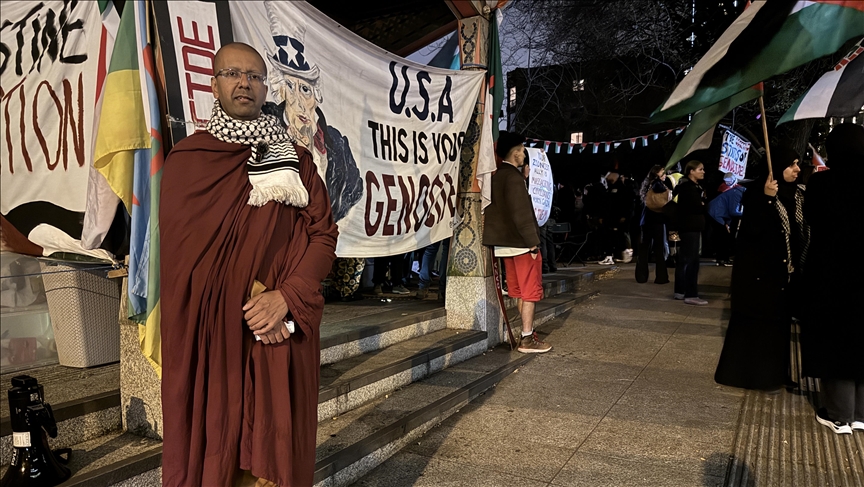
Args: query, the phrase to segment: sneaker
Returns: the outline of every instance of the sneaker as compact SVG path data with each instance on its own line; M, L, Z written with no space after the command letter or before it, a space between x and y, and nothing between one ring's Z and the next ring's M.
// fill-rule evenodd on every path
M697 297L694 297L690 298L686 298L684 299L684 303L690 305L695 305L699 306L708 304L708 301Z
M828 418L827 414L824 408L818 410L815 417L817 422L829 428L836 434L852 434L852 427L847 423L845 423Z
M621 262L626 264L627 263L631 262L633 257L633 250L631 249L627 249L622 252L622 257Z
M402 295L406 295L410 294L410 291L402 285L398 284L399 285L394 285L391 292L394 294Z
M673 297L675 300L683 300L685 299L685 295L682 293L675 293L674 292Z
M426 298L428 294L428 288L418 288L418 290L416 294L416 298L422 300Z
M853 421L850 425L851 429L854 430L864 431L864 421Z
M374 294L379 296L383 295L383 292L382 285L380 284L374 286L374 291L373 289Z
M612 256L608 256L603 260L598 262L598 264L603 265L614 265L615 262L614 261Z
M521 337L521 340L517 350L522 353L544 353L551 350L552 346L537 339L536 333L532 333L531 335Z

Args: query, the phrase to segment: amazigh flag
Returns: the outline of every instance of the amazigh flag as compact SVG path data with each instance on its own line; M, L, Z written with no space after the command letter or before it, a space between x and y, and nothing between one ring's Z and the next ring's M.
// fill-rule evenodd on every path
M763 91L762 82L754 86L699 111L694 115L666 166L667 169L671 168L687 155L697 150L710 148L716 126L726 114L739 105L755 99L762 95Z
M863 38L833 69L825 74L806 92L799 98L781 118L777 125L790 121L811 118L838 117L849 117L854 116L864 109L864 47L862 45Z
M755 0L735 21L681 82L670 96L651 116L653 123L678 119L726 99L772 76L783 73L810 61L836 52L848 40L864 35L864 0L826 0L806 1L784 0Z
M139 341L142 352L161 378L160 303L160 237L158 220L162 169L164 161L159 107L155 84L155 64L152 46L149 40L147 6L150 2L135 0L134 5L136 24L136 52L140 67L139 74L142 87L142 102L148 134L149 150L135 152L133 195L131 218L130 256L128 289L131 319L139 323Z
M159 292L158 201L161 178L162 152L159 124L160 117L153 79L153 61L152 50L147 42L147 25L146 4L144 0L126 3L117 34L106 80L95 152L94 165L123 203L131 217L131 227L128 284L129 318L138 323L142 352L161 375L161 359L159 341Z

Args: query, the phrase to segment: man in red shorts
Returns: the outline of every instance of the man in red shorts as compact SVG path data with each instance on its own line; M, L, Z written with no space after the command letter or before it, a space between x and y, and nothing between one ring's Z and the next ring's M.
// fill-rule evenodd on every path
M543 353L552 349L551 345L538 340L533 328L535 304L543 298L542 279L542 258L539 252L539 231L531 199L526 186L522 171L527 159L524 147L525 138L519 134L502 131L497 141L496 152L503 162L492 178L492 201L485 211L483 245L494 246L495 256L504 260L509 297L516 298L522 321L522 334L518 349L521 353Z

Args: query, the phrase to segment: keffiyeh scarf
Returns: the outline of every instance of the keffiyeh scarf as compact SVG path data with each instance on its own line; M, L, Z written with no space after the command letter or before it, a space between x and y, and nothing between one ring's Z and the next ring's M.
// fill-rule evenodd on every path
M308 193L299 176L299 159L293 145L292 139L274 116L263 114L258 118L250 121L236 120L227 115L222 108L220 102L216 100L213 107L212 115L206 127L209 133L222 142L241 144L251 146L251 156L247 162L249 178L252 188L247 204L260 207L270 201L274 201L301 208L308 205Z
M795 223L794 229L795 233L794 237L797 241L795 242L798 253L795 264L802 268L806 259L809 247L810 233L810 229L804 220L803 211L803 194L806 186L798 184L795 189L794 200L794 211L793 215ZM789 274L794 272L792 245L791 238L792 238L793 228L790 221L788 209L778 198L776 200L776 208L778 212L784 232L787 255L787 270Z

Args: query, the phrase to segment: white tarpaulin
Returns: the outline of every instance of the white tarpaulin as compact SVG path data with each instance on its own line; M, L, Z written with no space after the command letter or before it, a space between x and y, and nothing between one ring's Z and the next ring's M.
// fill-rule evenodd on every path
M0 28L0 111L3 115L0 167L0 211L4 214L24 203L44 201L71 211L84 211L92 144L94 107L102 26L98 3L89 1L71 2L58 0L38 2L2 2L3 22Z
M264 56L267 64L270 92L265 111L279 117L298 141L312 152L321 176L327 184L340 233L336 254L342 257L376 257L407 252L451 236L456 203L460 149L486 73L479 71L454 71L420 65L380 49L332 21L304 2L239 1L229 3L234 40L251 44Z
M719 169L725 173L732 173L736 175L739 180L744 179L750 146L750 142L728 130L724 134L722 143Z
M553 192L553 179L551 167L545 152L537 148L527 148L529 165L530 163L529 183L528 189L531 196L536 218L539 226L543 226L549 218L552 204Z

